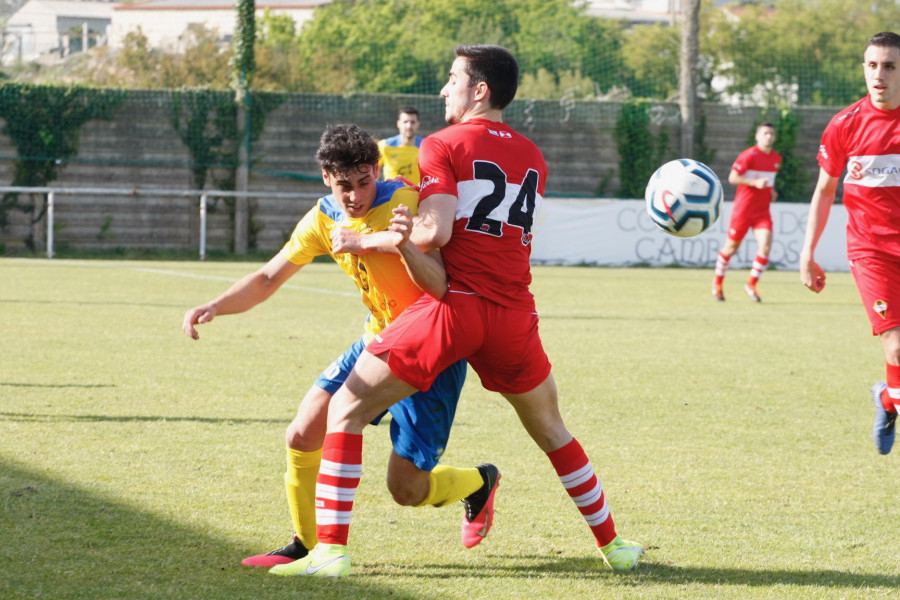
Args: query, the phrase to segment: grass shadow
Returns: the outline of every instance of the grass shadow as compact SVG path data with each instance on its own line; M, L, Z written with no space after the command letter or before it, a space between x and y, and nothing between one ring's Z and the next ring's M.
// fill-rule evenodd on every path
M619 584L639 586L648 584L683 585L696 584L717 586L730 585L769 587L776 586L812 587L856 590L869 588L900 589L900 574L848 572L824 569L800 570L774 569L744 569L709 567L680 567L676 565L653 563L652 552L640 564L637 570L625 576L614 573L602 565L598 557L548 559L546 555L499 555L475 571L469 564L449 563L411 565L420 577L430 578L437 577L511 577L536 576L565 579L571 578L604 580L614 576Z
M45 423L60 422L184 422L216 424L267 424L284 425L285 419L278 419L213 417L180 417L176 416L130 415L119 416L101 415L38 414L34 413L9 412L0 412L0 421L27 422L41 422Z
M408 595L393 587L359 578L336 580L273 577L262 570L240 566L240 558L259 551L194 529L47 476L45 472L27 468L7 460L0 460L0 598L7 600L131 599L136 600L227 598L252 598L259 600L305 597L319 600L357 598L404 600L422 599L422 594Z

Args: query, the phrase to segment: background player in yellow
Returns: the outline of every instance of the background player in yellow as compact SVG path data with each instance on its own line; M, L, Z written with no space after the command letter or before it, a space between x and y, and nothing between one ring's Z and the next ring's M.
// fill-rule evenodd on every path
M383 167L383 176L385 180L389 180L401 177L416 185L420 184L420 176L418 166L418 151L423 137L416 135L420 124L418 109L411 106L404 106L399 113L397 123L398 134L380 141L378 145L380 154L379 165Z
M333 393L340 387L367 342L424 292L411 281L399 254L369 253L348 254L348 233L357 248L378 236L358 235L387 230L395 208L402 204L414 210L418 203L418 192L399 181L377 182L379 153L375 141L356 125L340 125L325 130L317 154L324 182L332 191L302 218L282 250L260 269L241 279L216 299L187 311L182 330L193 339L200 339L195 325L211 322L216 316L244 312L267 299L286 281L317 256L329 254L355 282L370 313L365 326L365 334L327 368L303 398L296 416L287 429L287 470L284 476L290 512L296 533L286 547L244 559L243 565L271 567L303 558L316 544L315 487L321 460L328 404ZM400 505L441 506L463 499L466 511L480 510L500 476L493 464L461 469L436 464L445 449L466 370L466 361L459 361L443 372L429 392L419 392L390 408L393 448L388 467L388 489ZM442 293L447 281L441 279L435 282L419 282L433 294Z

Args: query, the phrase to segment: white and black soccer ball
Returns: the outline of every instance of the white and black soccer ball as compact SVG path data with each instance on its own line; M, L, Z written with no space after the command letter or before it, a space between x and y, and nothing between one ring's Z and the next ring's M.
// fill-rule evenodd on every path
M723 188L716 174L707 166L701 162L689 159L677 159L660 166L649 180L645 193L646 209L653 223L665 232L680 237L690 237L698 235L711 227L719 217L723 206Z

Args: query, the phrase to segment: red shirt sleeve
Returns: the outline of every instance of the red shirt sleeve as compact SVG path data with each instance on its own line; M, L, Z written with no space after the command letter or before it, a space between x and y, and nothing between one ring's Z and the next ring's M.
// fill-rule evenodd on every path
M817 156L817 160L820 167L832 177L840 177L843 172L847 162L847 158L840 140L839 131L834 118L824 130Z
M454 170L449 147L445 141L435 136L428 136L422 142L419 152L419 167L421 176L420 191L420 200L437 193L448 194L458 196L457 179Z

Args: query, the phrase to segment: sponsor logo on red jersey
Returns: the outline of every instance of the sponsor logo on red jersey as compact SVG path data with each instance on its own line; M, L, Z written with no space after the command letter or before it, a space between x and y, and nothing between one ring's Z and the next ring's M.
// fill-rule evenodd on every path
M847 164L847 171L846 180L870 187L887 187L900 185L900 166L898 166L900 155L894 154L884 154L886 155L862 156L850 157Z
M432 176L425 176L422 180L419 187L420 191L424 190L430 185L435 183L439 183L439 178Z

